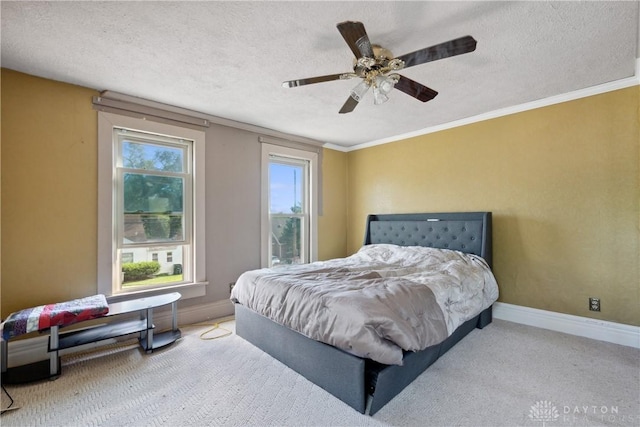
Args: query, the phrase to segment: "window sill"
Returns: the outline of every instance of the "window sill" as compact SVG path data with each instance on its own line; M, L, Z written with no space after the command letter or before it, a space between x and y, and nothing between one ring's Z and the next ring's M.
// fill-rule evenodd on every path
M111 303L118 302L164 294L172 292L180 292L181 296L181 300L200 297L206 295L206 287L209 282L199 282L197 283L190 283L167 286L161 288L145 289L133 291L127 291L112 295L107 297L108 302Z

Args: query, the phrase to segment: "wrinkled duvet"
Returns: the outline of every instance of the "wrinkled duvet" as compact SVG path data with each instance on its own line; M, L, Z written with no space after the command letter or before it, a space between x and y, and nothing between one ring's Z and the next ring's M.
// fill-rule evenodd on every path
M368 358L386 364L402 364L403 351L418 351L443 341L459 326L493 304L498 299L498 287L490 268L481 257L450 250L411 246L407 247L385 244L364 245L356 254L349 257L301 265L283 266L250 271L241 275L233 288L231 299L279 323L316 340L332 345L357 356Z

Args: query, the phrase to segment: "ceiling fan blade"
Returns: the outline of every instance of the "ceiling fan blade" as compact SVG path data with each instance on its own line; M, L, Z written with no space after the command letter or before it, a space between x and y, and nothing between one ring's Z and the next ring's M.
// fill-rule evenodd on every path
M339 112L341 114L349 113L353 111L358 104L360 102L356 100L352 97L350 96L344 104Z
M374 58L373 50L370 41L363 24L360 22L346 21L341 23L337 24L337 28L352 51L357 59L363 57Z
M340 80L342 78L350 78L348 77L342 77L349 73L340 73L342 74L337 74L320 76L302 79L287 81L283 82L281 86L290 88L295 87L311 84L324 82L336 80Z
M426 102L434 98L438 95L438 92L427 87L415 81L401 75L400 78L394 87L399 90L423 102Z
M474 51L477 43L473 37L469 36L463 37L419 50L398 57L396 58L404 61L404 68L405 68L441 59Z

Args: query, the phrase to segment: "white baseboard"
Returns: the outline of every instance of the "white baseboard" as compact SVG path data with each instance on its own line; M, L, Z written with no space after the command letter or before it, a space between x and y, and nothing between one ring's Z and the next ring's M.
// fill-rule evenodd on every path
M493 305L493 317L499 319L541 328L632 347L640 348L640 327L542 310L505 303L498 302ZM8 366L13 367L48 359L47 347L48 343L48 336L39 336L31 339L9 342L9 349ZM230 300L221 300L216 302L186 307L178 310L178 325L185 325L223 318L233 315L234 311L233 305ZM172 319L171 311L160 311L154 318L157 330L163 330L171 328ZM61 351L62 355L80 351L87 350L116 342L112 339Z
M493 305L493 314L494 318L551 330L631 347L640 348L640 327L565 314L537 309L505 303L498 302Z
M217 301L178 309L178 325L186 325L203 322L211 320L224 318L234 314L234 309L233 304L229 299ZM163 330L171 328L172 317L170 310L165 310L154 316L154 322L158 330Z
M8 367L12 367L25 365L48 359L48 343L49 335L43 335L28 339L12 341L8 342ZM197 305L186 307L178 310L178 322L179 326L197 323L215 319L219 319L230 316L234 313L233 303L229 300L216 301L216 302ZM160 331L170 329L172 325L172 316L170 310L163 310L154 315L154 322L156 329ZM116 342L117 338L88 344L59 351L61 355L90 350L102 346Z
M48 347L49 335L42 335L33 338L8 342L8 367L22 366L40 361L49 359ZM68 349L60 350L59 354L63 356L74 352L87 351L106 345L115 343L117 339L113 338L94 343L90 343Z

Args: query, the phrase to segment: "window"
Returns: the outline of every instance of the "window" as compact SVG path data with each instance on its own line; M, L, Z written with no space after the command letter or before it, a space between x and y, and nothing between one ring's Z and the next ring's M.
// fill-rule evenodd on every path
M188 261L185 268L178 273L174 271L173 264L159 258L159 251L169 244L176 244L178 253L187 260L190 256L192 223L191 190L193 182L192 163L194 141L150 133L144 133L124 128L114 128L115 162L115 226L117 237L117 252L116 256L121 274L115 290L133 290L149 286L192 282L192 270ZM139 263L126 263L122 253L135 251L140 253L151 252L151 257L142 257Z
M204 259L204 239L197 231L204 228L204 132L107 113L99 112L99 209L98 288L101 293L112 295L156 290L172 286L186 286L203 283L205 278Z
M271 267L278 265L307 263L317 260L317 157L316 153L268 144L263 144L263 167L262 240L262 265Z
M122 259L122 263L133 263L134 261L134 256L133 252L123 252L121 255Z

